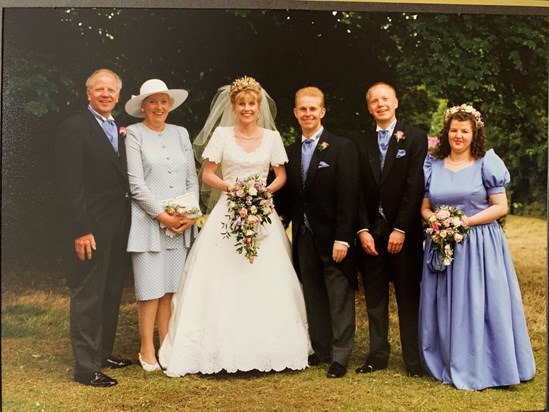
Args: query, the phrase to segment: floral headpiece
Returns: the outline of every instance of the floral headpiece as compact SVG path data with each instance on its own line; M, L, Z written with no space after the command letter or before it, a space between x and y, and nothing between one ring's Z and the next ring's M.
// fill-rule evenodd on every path
M464 112L472 115L475 119L476 124L477 128L483 127L484 124L481 118L481 113L472 106L465 104L460 105L452 107L446 110L444 118L444 123L446 124L452 115L458 112Z
M237 94L243 90L250 89L254 90L259 93L261 91L261 87L259 83L252 77L244 76L233 81L230 87L230 94L232 95Z

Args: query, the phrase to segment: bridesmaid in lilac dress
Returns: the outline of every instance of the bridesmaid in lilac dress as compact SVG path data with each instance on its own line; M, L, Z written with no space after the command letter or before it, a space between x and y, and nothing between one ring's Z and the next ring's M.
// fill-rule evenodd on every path
M427 237L423 270L420 306L420 342L423 360L427 369L434 378L459 389L475 390L512 385L532 379L535 373L535 364L523 310L522 300L517 277L503 231L496 220L507 213L507 200L504 187L510 182L509 173L503 162L493 150L485 151L486 138L480 112L467 105L460 105L447 110L440 142L433 156L428 155L424 166L426 190L422 206L422 216L426 221L440 205L448 205L460 209L466 216L466 220L471 229L466 240L454 246L454 261L442 271L434 270L431 238Z

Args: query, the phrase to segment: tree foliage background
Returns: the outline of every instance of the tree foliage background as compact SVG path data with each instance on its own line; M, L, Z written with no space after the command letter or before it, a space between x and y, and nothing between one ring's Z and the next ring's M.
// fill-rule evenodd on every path
M545 214L547 182L547 107L548 17L541 15L412 14L405 13L277 10L124 9L35 9L4 9L2 111L2 261L33 256L41 258L59 256L59 210L53 191L51 156L58 124L69 115L86 107L85 80L95 68L108 67L122 75L124 85L115 116L120 127L137 121L124 113L123 105L148 78L162 78L170 87L189 89L190 98L167 118L169 122L185 126L194 137L206 119L211 99L219 87L242 75L255 76L276 101L278 108L277 124L287 144L295 139L297 124L292 114L294 90L306 85L317 85L326 92L328 112L324 124L343 136L355 135L372 122L365 107L364 92L375 80L393 83L399 95L398 117L414 124L436 135L441 128L442 114L446 107L465 102L472 103L483 113L490 145L504 159L511 173L510 197L514 213Z

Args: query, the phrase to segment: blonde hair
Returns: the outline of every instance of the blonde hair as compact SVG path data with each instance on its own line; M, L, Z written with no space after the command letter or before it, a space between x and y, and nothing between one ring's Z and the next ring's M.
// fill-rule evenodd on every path
M318 87L312 86L308 86L300 89L296 92L295 96L295 100L296 102L298 98L302 96L308 96L319 97L321 101L320 102L320 106L323 107L325 106L325 101L324 94Z
M262 99L261 90L261 86L253 77L244 76L233 81L230 87L230 101L233 106L240 96L244 94L253 94L258 103L261 103L261 97Z
M95 70L87 79L86 82L86 89L90 89L93 87L94 81L94 77L100 73L104 73L112 75L114 77L119 91L122 89L122 80L118 74L117 74L113 71L109 69L102 68L102 69Z
M395 88L391 85L385 82L376 82L369 87L366 93L366 102L369 103L369 94L371 90L375 87L380 86L385 86L391 89L392 90L395 97L397 96Z

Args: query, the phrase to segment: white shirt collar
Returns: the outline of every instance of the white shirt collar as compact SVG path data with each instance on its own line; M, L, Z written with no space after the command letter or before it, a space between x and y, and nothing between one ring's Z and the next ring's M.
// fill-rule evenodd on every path
M114 120L113 116L111 115L110 114L108 118L106 118L100 114L91 107L91 105L88 105L88 110L89 110L94 114L98 121L103 121L103 122L107 120Z
M378 125L376 125L376 132L384 130L387 130L389 133L389 135L392 135L392 133L396 125L397 119L396 121L396 117L393 122L385 129L382 128Z
M313 136L310 138L313 139L315 146L324 129L323 125L318 132ZM302 142L306 140L307 139L306 137L302 135Z

